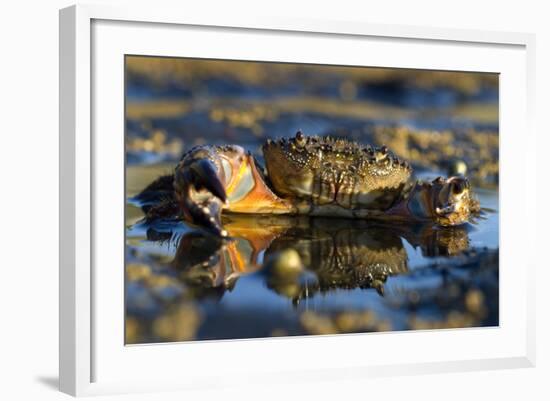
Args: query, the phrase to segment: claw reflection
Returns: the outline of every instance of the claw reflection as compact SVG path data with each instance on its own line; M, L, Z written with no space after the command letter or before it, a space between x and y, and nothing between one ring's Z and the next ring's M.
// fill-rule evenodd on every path
M280 216L232 216L223 222L230 238L224 239L198 231L185 232L176 239L177 251L171 264L196 297L212 296L221 297L226 290L232 290L240 276L256 272L265 275L268 288L296 303L320 293L342 289L375 289L380 295L384 295L384 285L389 277L408 273L408 256L405 242L421 250L422 254L429 257L457 255L469 248L468 232L465 227L435 228L424 226L401 227L377 225L360 221L333 219L317 219ZM170 233L160 233L153 229L148 230L148 239L170 238Z

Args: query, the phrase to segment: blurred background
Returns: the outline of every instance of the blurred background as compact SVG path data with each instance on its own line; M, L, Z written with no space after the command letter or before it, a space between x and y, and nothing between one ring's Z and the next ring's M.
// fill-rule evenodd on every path
M127 243L127 314L126 341L132 343L332 333L497 325L498 316L498 74L395 69L126 56ZM247 237L237 238L233 248L191 234L192 229L179 222L167 222L153 227L142 224L143 213L132 197L158 176L170 173L184 151L197 144L241 144L262 160L261 145L266 139L293 135L299 128L306 134L340 136L375 145L385 145L411 163L419 177L429 179L439 175L466 174L474 184L486 213L482 222L455 230L416 229L409 232L387 228L290 221L270 221L268 233L260 231L258 221L236 221L236 231L246 229L273 241L252 264L250 254L255 242ZM293 282L278 282L266 272L265 264L300 265L301 272ZM362 255L347 263L330 263L331 254ZM250 262L236 274L233 256L238 255Z
M446 168L448 163L460 159L467 163L470 175L482 186L498 183L498 78L497 74L288 64L127 56L126 60L127 86L127 147L129 165L178 160L183 149L202 143L220 144L236 142L245 145L261 157L260 147L265 139L292 135L299 129L308 134L342 135L367 143L384 143L399 155L416 164L418 168Z

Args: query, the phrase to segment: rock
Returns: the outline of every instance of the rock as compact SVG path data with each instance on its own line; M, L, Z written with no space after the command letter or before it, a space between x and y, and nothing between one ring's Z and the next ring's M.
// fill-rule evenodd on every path
M304 269L300 255L295 249L290 248L275 253L269 256L264 265L271 276L280 280L289 281L295 281Z
M466 176L468 171L468 167L466 163L462 160L455 160L450 163L448 170L448 175L451 176Z

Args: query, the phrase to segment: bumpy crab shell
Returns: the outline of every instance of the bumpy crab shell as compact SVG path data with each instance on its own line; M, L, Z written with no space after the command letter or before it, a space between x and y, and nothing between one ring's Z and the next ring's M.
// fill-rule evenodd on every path
M283 198L296 198L310 201L312 206L335 205L348 209L386 210L395 203L400 196L411 175L412 170L408 163L398 158L384 146L380 147L362 146L356 143L341 139L326 137L306 136L300 131L292 138L284 138L277 141L268 140L263 148L268 175L274 191Z

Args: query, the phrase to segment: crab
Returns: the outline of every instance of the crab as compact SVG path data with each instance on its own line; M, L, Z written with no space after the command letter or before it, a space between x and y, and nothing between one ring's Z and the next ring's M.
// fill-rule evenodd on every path
M265 164L265 169L249 151L238 145L215 146L211 145L196 146L185 153L176 167L173 175L162 177L148 187L166 192L166 201L147 209L147 218L170 215L178 216L189 223L202 227L218 236L227 237L229 232L223 227L222 213L295 215L338 217L398 223L409 222L431 223L437 226L456 226L466 223L479 213L480 207L467 178L462 176L439 177L430 182L414 179L411 165L398 157L385 146L363 145L341 138L309 136L299 131L292 137L266 141L262 148Z

